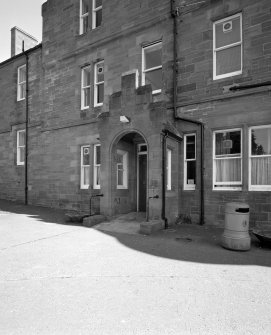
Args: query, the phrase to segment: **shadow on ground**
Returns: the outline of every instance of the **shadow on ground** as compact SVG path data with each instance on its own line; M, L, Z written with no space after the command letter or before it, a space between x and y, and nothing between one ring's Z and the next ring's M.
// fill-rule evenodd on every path
M56 209L44 207L34 206L30 205L26 206L22 204L10 201L0 200L0 219L2 215L8 215L9 213L18 214L23 214L42 222L53 223L65 225L73 225L77 226L82 224L76 223L67 223L65 220L65 213L68 212L61 209Z
M160 231L150 236L141 235L137 233L137 229L132 228L133 224L140 226L135 222L127 222L128 229L121 231L124 224L123 219L117 229L114 223L101 224L89 229L95 229L118 240L122 244L137 251L155 256L160 257L183 261L210 264L252 265L271 267L271 250L270 245L263 245L252 235L251 250L244 252L233 251L222 248L220 242L223 229L209 226L187 225L177 225L169 229ZM66 223L64 215L66 211L33 206L26 206L6 201L0 200L0 216L9 213L24 214L40 221L66 225L72 223ZM73 222L72 225L80 225Z

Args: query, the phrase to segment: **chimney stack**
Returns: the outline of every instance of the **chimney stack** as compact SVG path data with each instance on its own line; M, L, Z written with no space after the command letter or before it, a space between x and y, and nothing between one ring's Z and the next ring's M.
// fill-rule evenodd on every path
M11 30L11 57L12 57L25 51L37 45L38 43L37 39L25 32L21 29L15 26Z

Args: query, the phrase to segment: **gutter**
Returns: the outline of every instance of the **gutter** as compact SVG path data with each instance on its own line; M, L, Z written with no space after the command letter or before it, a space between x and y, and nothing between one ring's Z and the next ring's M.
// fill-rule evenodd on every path
M29 54L31 52L42 47L42 43L41 43L37 45L32 48L25 51L23 51L19 54L15 55L8 59L0 63L0 67L1 67L9 63L10 62L14 61L15 59L19 58L23 55Z

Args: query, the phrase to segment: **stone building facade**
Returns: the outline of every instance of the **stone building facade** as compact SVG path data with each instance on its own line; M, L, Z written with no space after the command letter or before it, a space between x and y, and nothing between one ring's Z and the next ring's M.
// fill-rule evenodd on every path
M223 223L225 203L233 201L247 202L251 208L251 224L271 222L271 103L269 78L271 71L271 3L267 0L254 1L246 0L167 1L161 0L128 1L120 0L48 0L42 5L43 25L42 43L0 64L0 185L0 197L45 206L89 212L91 198L91 214L100 213L109 217L123 213L139 211L146 213L146 220L161 220L169 224L179 220L218 225Z

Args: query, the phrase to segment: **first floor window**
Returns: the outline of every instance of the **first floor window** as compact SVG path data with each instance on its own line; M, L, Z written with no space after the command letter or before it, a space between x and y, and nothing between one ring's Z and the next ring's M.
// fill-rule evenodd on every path
M94 106L99 106L103 104L104 96L104 61L101 61L95 64L95 72L94 77L95 75L94 82Z
M153 92L151 93L160 93L162 88L162 43L158 42L150 45L143 48L142 53L142 85L151 84Z
M94 189L100 189L100 177L101 159L101 145L99 144L95 144L94 147L94 166L93 175L94 179L93 186Z
M83 34L87 32L88 28L89 10L89 0L80 0L80 34Z
M172 150L169 148L167 148L167 163L166 167L167 175L167 190L171 190L172 188L172 177L171 179L172 175Z
M261 126L251 127L249 130L249 189L257 191L258 190L271 190L271 125L266 126Z
M217 21L213 24L213 67L213 78L216 79L225 78L230 76L237 75L242 73L242 18L241 14L237 14L230 17Z
M92 24L92 28L94 29L98 27L102 24L102 0L92 0L93 2L93 9Z
M17 165L24 165L25 161L25 130L21 130L17 131Z
M81 109L84 109L89 108L90 104L90 97L91 91L90 93L91 81L91 67L89 66L85 66L87 67L82 68L81 73Z
M242 183L242 150L241 129L234 129L228 130L215 131L213 135L213 183L214 189L241 189Z
M187 190L195 190L196 180L196 134L188 134L184 136L184 189Z
M25 65L18 67L17 84L17 99L18 101L23 100L25 99L26 93L26 65Z
M86 145L81 147L81 189L87 189L89 188L90 180L90 146L88 145Z
M120 189L127 189L128 187L128 152L126 151L121 150L117 150L117 188Z

